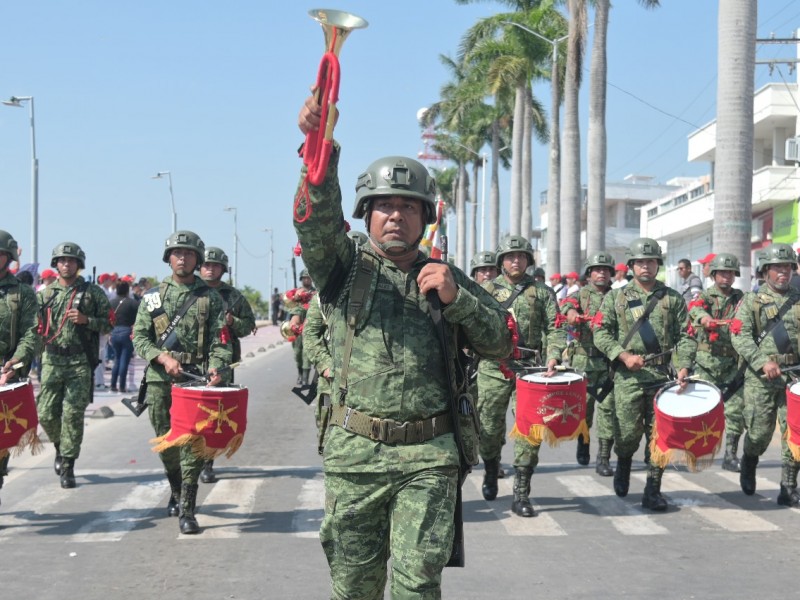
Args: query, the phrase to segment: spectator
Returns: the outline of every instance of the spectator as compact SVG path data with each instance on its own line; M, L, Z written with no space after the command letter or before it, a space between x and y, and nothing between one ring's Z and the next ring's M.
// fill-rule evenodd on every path
M699 276L692 271L691 262L685 258L679 260L677 269L679 278L678 285L678 290L688 304L692 299L703 291L703 284Z
M614 279L611 285L611 289L617 289L624 286L628 284L629 279L627 278L628 268L625 263L620 263L615 266L615 272Z
M278 325L280 320L281 312L282 298L277 287L276 287L271 297L271 315L272 325Z
M133 354L133 345L131 340L132 328L138 311L139 301L129 296L129 283L122 281L116 285L116 295L111 301L111 307L115 315L115 325L111 333L110 342L114 350L115 357L111 374L111 392L126 392L127 371ZM116 386L119 380L119 388Z
M708 253L705 257L697 260L702 266L703 285L705 289L709 288L711 286L716 282L711 278L710 265L711 262L716 255L717 254L712 253Z

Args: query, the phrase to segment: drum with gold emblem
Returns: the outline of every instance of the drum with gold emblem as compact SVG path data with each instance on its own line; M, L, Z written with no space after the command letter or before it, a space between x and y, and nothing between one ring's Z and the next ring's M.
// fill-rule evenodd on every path
M33 387L28 379L0 386L0 459L13 451L18 454L28 446L35 454L42 448L37 434L38 418L34 397Z

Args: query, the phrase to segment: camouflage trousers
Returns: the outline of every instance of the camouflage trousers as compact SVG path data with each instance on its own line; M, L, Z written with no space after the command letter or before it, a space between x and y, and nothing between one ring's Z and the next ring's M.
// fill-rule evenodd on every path
M93 382L92 371L85 360L66 362L62 364L54 364L46 358L43 363L40 390L36 400L37 412L40 423L51 442L60 446L60 453L64 458L79 459L84 432L84 413L90 403Z
M383 598L387 579L387 560L392 558L391 595L392 599L441 599L441 573L450 556L454 532L453 518L457 491L457 466L429 468L409 473L325 473L325 512L320 531L320 539L330 567L333 599L379 600Z
M146 395L146 401L149 406L148 411L151 424L157 437L165 435L170 430L170 408L172 403L171 384L158 382L148 383ZM183 483L192 484L197 484L204 462L203 458L198 458L192 453L189 445L169 448L159 454L162 462L167 473L181 473Z
M515 381L489 376L480 371L477 378L478 395L476 407L480 422L480 456L485 460L499 459L505 441L507 429L506 422L506 417L510 400L515 396Z
M296 338L292 343L292 346L295 360L298 371L305 369L310 369L312 366L309 359L303 350L303 340L302 335Z
M772 439L777 421L780 427L781 435L781 452L782 462L794 464L794 460L784 437L786 433L787 424L786 388L784 379L778 379L771 382L764 380L748 369L745 376L744 395L744 420L746 431L743 447L744 453L753 456L760 456L766 451Z
M744 386L742 386L732 397L725 402L724 406L726 433L733 435L739 435L743 434L745 430L744 407ZM714 373L697 364L695 366L695 376L710 382L721 388L729 382L735 375L736 371L729 373Z
M654 415L654 398L658 391L658 382L648 377L641 377L634 373L627 371L622 373L617 372L615 379L615 386L613 391L614 411L614 449L617 456L623 458L630 458L635 454L639 447L643 434L649 446Z
M599 439L613 439L613 431L614 409L613 394L609 393L602 402L597 402L595 398L591 393L587 393L586 414L586 422L588 429L593 426L595 414L597 418L596 434ZM587 378L587 386L592 389L597 389L608 377L608 370L602 371L590 371L586 372Z

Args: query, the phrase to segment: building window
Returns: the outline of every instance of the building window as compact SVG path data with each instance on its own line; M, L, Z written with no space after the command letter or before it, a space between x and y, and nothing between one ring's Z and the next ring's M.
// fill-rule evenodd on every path
M640 207L631 203L625 203L625 228L638 229L640 226L640 215L639 210L636 209Z
M658 208L656 207L657 208L652 208L647 211L647 217L650 218L657 216L658 212Z

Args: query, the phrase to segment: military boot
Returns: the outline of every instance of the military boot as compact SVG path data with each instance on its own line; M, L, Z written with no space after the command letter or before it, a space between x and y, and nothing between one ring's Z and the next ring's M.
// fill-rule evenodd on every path
M198 486L197 484L192 484L182 483L179 517L179 526L181 534L197 534L200 530L198 523L195 517L195 509Z
M218 480L213 469L214 460L210 460L204 462L203 468L200 474L200 481L207 484L214 483Z
M56 475L60 477L61 473L63 464L63 458L60 453L60 444L54 444L55 450L56 450L56 454L54 462L54 470Z
M800 503L800 495L797 491L797 477L799 464L794 462L784 462L782 465L782 473L780 485L780 492L777 498L777 503L782 506L797 507Z
M759 461L759 457L749 455L745 452L743 452L740 463L740 485L743 492L747 495L753 495L756 490L756 469Z
M512 512L522 517L531 517L535 516L535 512L530 502L529 496L530 494L530 483L533 472L533 468L529 467L516 467L516 471L513 490Z
M577 442L576 459L578 464L584 466L588 465L590 461L590 445L588 441L584 441L584 436L580 434L577 438Z
M482 493L485 500L490 501L494 500L497 496L498 492L498 485L497 481L500 461L498 457L494 459L488 459L484 461L485 469L482 489Z
M173 517L178 516L180 511L179 511L181 492L182 480L180 471L176 471L174 472L167 472L167 476L169 483L171 492L167 507L168 511L168 516Z
M76 482L74 472L74 459L68 458L62 458L62 463L60 471L60 484L62 488L67 489L76 488Z
M301 378L301 385L305 387L309 385L310 369L302 369Z
M651 467L648 474L645 488L641 503L643 507L658 512L665 511L668 505L666 500L661 493L661 481L663 473L663 469L656 467Z
M623 497L627 496L629 489L631 468L632 466L632 457L618 457L613 483L616 496Z
M599 447L596 463L596 473L601 476L606 477L612 476L614 472L610 465L610 456L613 440L600 438L598 439Z
M726 444L725 453L722 464L723 469L733 472L740 472L740 462L737 456L737 452L740 435L734 434L728 434L726 437Z

